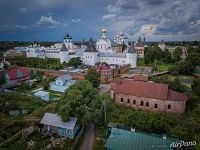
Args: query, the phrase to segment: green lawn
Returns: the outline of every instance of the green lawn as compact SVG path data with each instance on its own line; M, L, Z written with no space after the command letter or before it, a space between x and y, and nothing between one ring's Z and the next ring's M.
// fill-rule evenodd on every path
M180 75L178 76L180 80L193 80L195 78L193 76L185 75Z
M43 116L45 112L54 112L55 107L56 103L50 103L52 104L48 104L44 106L42 106L35 110L30 114L24 117L42 117Z
M162 63L157 65L159 66L158 67L159 71L168 71L168 68L173 65L169 64L166 64Z
M167 71L170 66L172 66L172 64L167 64L162 62L158 62L158 67L159 71ZM144 63L144 59L142 58L138 58L137 61L137 66L140 67L150 67L153 65L147 64Z
M186 90L186 91L191 92L192 90L192 85L194 77L192 76L181 75L179 76L178 76L180 81L184 86Z

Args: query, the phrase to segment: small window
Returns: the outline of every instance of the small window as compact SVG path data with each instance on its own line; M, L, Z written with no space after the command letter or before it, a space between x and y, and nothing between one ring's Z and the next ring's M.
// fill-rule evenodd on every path
M149 107L149 102L146 102L146 107Z
M156 104L155 103L154 108L157 108L159 106Z
M69 134L70 132L71 131L66 129L66 134Z
M142 102L141 100L141 106L145 105L144 104L143 100Z
M130 99L128 99L127 102L130 103Z
M136 104L136 100L133 100L133 104L135 105Z
M171 109L171 105L168 105L168 109Z
M121 98L121 102L123 102L123 98Z

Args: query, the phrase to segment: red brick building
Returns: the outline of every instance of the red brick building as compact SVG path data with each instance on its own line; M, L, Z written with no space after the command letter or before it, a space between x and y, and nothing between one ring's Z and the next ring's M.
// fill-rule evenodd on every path
M121 105L135 109L139 109L151 111L166 112L175 112L180 113L185 112L186 104L187 97L183 94L169 89L169 85L165 84L155 83L148 81L148 77L140 76L136 76L131 80L121 80L116 82L112 84L111 89L111 95L114 100L116 104Z
M98 71L101 75L101 80L100 78L102 84L103 83L104 83L112 79L113 77L113 69L109 67L111 66L101 65L97 65L99 66L95 66L97 73Z

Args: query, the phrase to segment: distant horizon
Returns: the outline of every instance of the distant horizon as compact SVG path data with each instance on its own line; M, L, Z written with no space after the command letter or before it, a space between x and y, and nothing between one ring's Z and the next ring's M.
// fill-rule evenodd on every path
M34 42L34 40L29 40L31 41L25 40L0 40L0 42ZM185 41L187 40L183 40L177 41L179 40L175 41L176 40L172 41L167 40L169 41L162 40L164 41L162 42L200 42L200 40L189 40ZM56 42L61 43L64 41L62 40L58 40L56 41L57 40L52 41L54 40L45 40L47 41L43 40L35 40L35 42ZM145 42L161 42L161 40L159 41L157 40L153 41L145 40ZM84 40L71 40L74 42L81 42ZM138 39L134 40L128 40L128 42L134 42ZM83 41L85 42L89 42L90 39L86 40ZM99 39L93 39L94 43L95 42ZM113 42L115 40L109 39Z

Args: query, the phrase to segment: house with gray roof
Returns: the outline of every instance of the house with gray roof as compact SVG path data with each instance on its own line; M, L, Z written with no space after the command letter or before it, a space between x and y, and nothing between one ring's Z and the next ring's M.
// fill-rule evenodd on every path
M72 76L70 74L66 74L66 75L61 76L57 78L56 79L54 82L50 83L50 89L54 91L60 92L64 92L72 85L77 81L73 80L72 81Z
M69 120L66 122L62 121L61 117L56 114L52 113L45 113L41 121L40 122L43 126L43 131L48 132L54 133L62 137L66 137L70 139L75 139L73 138L77 135L80 128L80 126L77 121L77 118L73 117L69 117Z
M38 91L34 93L34 96L39 97L41 100L48 101L50 100L49 92L43 91Z

